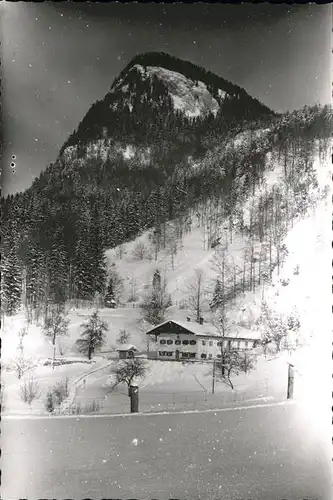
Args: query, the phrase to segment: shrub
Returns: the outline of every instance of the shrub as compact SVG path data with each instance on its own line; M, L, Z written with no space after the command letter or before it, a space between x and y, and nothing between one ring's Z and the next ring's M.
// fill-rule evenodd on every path
M282 286L288 286L289 282L289 279L282 279L281 282Z
M48 413L53 413L55 408L54 394L53 393L51 390L49 390L46 395L45 404L45 408Z
M85 405L84 410L85 413L91 413L98 412L100 409L100 405L99 401L93 400L91 402Z
M59 406L69 395L69 386L68 388L69 380L67 376L65 379L61 380L54 385L51 390L51 392L56 401L56 402Z
M39 384L33 377L31 377L22 384L20 388L20 397L22 401L26 403L30 406L32 402L33 401L40 398L41 394L41 392Z
M293 272L294 275L299 275L300 271L300 268L298 264L294 269Z
M30 358L25 358L25 357L21 355L11 361L10 366L9 364L9 369L14 371L18 379L21 379L24 374L28 371L33 368L34 364Z

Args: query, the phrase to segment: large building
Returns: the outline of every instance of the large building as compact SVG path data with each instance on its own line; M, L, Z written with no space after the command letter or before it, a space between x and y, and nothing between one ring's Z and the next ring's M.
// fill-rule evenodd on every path
M186 322L171 320L166 321L149 330L146 334L155 338L157 349L157 358L163 360L176 360L195 359L199 360L210 359L216 359L221 357L221 346L225 349L231 349L244 350L251 349L256 346L259 338L250 337L232 336L222 337L212 325L204 323L202 318L199 323L192 321L188 318Z

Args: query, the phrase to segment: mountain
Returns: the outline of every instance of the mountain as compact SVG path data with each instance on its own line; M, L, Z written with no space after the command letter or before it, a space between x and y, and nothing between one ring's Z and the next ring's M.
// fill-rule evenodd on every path
M106 96L92 106L79 125L63 146L61 152L69 152L69 147L85 145L93 141L109 138L117 141L139 145L148 145L160 140L179 143L195 142L195 135L209 129L230 129L232 124L271 117L275 114L257 100L249 96L243 89L204 69L188 61L183 61L168 54L151 52L137 56L129 63L115 80Z
M108 272L105 252L132 240L149 229L154 256L167 249L173 255L196 217L205 214L205 246L218 245L226 226L248 233L250 239L268 237L267 246L277 245L276 255L280 256L282 241L280 222L304 214L304 206L310 201L309 186L315 186L316 176L312 171L313 151L319 141L321 149L325 149L332 132L332 113L329 107L314 107L278 116L238 87L199 67L166 54L149 53L135 57L114 82L104 99L95 103L63 146L55 163L48 166L25 192L1 200L2 256L2 309L9 315L14 314L23 302L30 315L46 314L50 303L62 304L68 300L92 300L96 293L103 297ZM271 157L284 162L283 193L263 188L272 168ZM249 210L248 205L261 188L258 207ZM268 268L275 266L274 255L270 250ZM175 221L175 228L170 234L168 221ZM250 287L256 282L250 277Z

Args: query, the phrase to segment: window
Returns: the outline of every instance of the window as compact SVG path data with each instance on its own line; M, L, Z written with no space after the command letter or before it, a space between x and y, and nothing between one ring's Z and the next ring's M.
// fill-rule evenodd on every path
M209 346L213 346L213 341L209 341Z
M221 354L217 354L217 358L221 358L222 357Z
M160 341L161 346L162 344L166 344L166 340L162 339Z
M202 341L202 345L205 346L206 345L206 341Z
M246 341L245 344L245 348L248 348L248 341Z
M166 356L170 356L168 357L172 356L172 354L174 353L170 352L165 353L168 355Z
M222 346L222 342L220 341L218 341L217 344L218 347L221 347Z
M212 354L210 352L209 356L210 360L212 358Z
M169 345L173 344L173 340L169 339L167 341L168 346Z
M181 345L181 341L180 340L176 340L175 343L175 345Z
M194 353L189 353L189 357L191 358L195 358L196 354Z
M206 359L207 358L207 354L203 353L202 352L201 357L202 359Z
M183 358L184 358L188 357L188 353L187 352L183 352L181 353Z
M161 356L164 356L165 354L165 352L161 351L159 351L159 355Z
M240 349L240 341L238 341L237 344L237 348Z
M183 342L183 345L188 345L189 343L189 341L187 340L183 340L182 344Z
M190 345L196 345L196 340L190 340Z

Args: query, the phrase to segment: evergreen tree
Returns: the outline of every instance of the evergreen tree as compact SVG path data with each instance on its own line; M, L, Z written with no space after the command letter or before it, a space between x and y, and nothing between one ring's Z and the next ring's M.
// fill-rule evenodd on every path
M108 329L107 323L100 319L98 315L98 311L95 311L89 318L87 322L86 322L81 325L84 329L81 335L81 338L76 341L77 348L81 354L87 355L89 361L97 349L100 349L105 342L105 333Z
M3 259L1 272L2 276L1 282L2 296L2 307L5 313L9 315L15 314L19 308L21 303L22 285L21 264L16 253L14 248L10 255Z
M104 300L106 306L108 307L112 307L116 302L116 298L114 281L113 276L111 276L108 282L106 294Z
M56 231L55 236L49 256L48 261L49 284L50 288L50 299L53 303L58 304L64 303L69 297L69 280L68 257L65 250L65 246L59 233Z
M150 323L156 325L164 321L167 308L171 306L171 298L165 292L165 287L161 287L161 279L160 275L159 270L156 270L153 277L153 286L151 294L146 297L142 307L144 312L144 319Z
M161 277L159 269L156 269L156 270L153 276L152 284L153 286L153 290L157 292L161 290Z
M119 302L119 299L123 289L123 281L120 277L116 269L112 269L109 274L108 283L106 293L104 298L104 302L106 307L111 307Z
M83 234L79 236L76 246L76 249L74 258L72 275L74 292L75 297L78 299L92 300L94 294L93 285L93 265L91 253L91 249L89 249L88 239Z
M224 298L223 295L223 290L222 286L221 281L220 279L216 279L215 286L212 299L210 303L210 307L213 311L221 307L223 303Z

